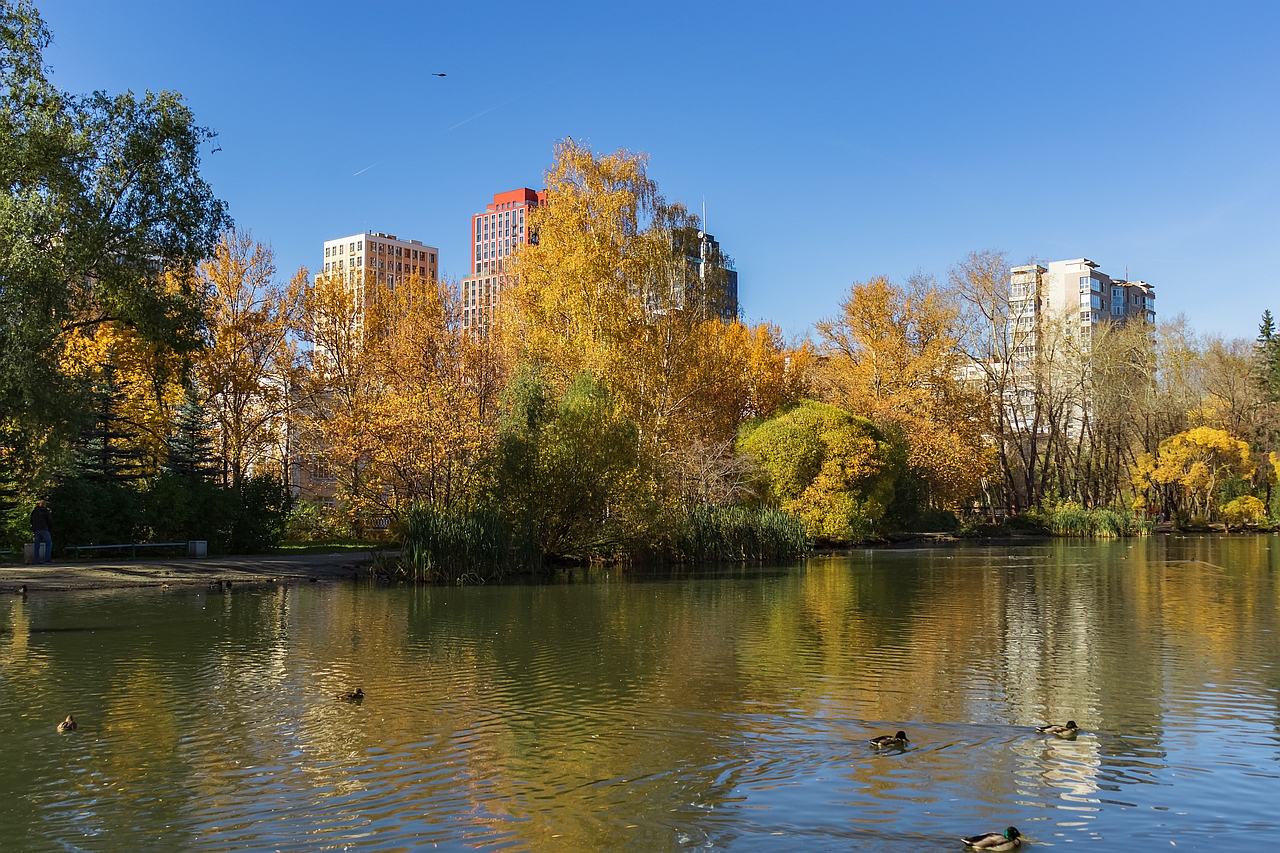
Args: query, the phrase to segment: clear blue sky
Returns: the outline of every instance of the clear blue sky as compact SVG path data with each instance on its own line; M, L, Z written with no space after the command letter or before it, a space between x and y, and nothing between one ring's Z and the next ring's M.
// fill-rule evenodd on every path
M206 174L238 223L274 246L282 276L321 262L323 240L369 228L436 244L447 276L465 275L469 217L498 191L540 184L555 139L573 135L600 150L643 150L664 193L697 209L706 197L709 227L738 265L745 317L772 320L794 335L832 312L850 282L881 273L900 279L918 269L940 276L970 249L1005 249L1013 260L1090 257L1109 273L1153 282L1162 317L1184 311L1200 330L1252 338L1264 306L1280 312L1280 120L1280 4L1268 3L635 3L223 3L46 0L39 5L56 38L47 56L59 85L72 91L170 89L186 95L200 122L218 131L221 151L206 157Z

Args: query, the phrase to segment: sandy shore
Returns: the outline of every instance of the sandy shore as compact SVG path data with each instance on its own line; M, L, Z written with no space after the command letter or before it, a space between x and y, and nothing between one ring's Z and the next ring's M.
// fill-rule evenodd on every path
M89 561L55 561L46 565L0 564L0 592L13 593L25 585L29 591L65 591L189 584L208 584L216 581L249 583L296 582L349 579L356 575L366 575L373 560L372 552L348 552L344 553L294 556L269 555L200 559Z

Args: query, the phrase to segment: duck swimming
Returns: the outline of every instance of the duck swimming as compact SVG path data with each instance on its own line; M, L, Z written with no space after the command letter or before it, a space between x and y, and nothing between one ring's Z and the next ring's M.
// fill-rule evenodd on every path
M353 690L335 695L334 698L337 701L351 702L358 703L362 701L365 695L360 687Z
M1079 730L1077 723L1073 720L1069 720L1065 725L1048 725L1035 728L1037 733L1046 734L1062 737L1074 737L1078 734Z
M906 733L900 730L894 735L884 735L872 738L870 742L873 748L898 748L905 747L909 742Z
M974 836L962 838L966 847L973 849L991 851L995 853L1017 849L1022 845L1022 838L1018 830L1011 826L1002 833L990 832Z
M59 723L56 728L58 733L64 733L77 730L78 725L71 715L68 715L65 720Z

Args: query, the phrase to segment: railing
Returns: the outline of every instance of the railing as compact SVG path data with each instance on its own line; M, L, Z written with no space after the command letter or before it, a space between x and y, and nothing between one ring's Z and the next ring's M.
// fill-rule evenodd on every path
M95 551L129 549L131 559L137 559L137 549L142 548L188 547L188 541L160 543L128 543L105 545L78 545L64 546L64 556L74 556L78 559L83 551Z

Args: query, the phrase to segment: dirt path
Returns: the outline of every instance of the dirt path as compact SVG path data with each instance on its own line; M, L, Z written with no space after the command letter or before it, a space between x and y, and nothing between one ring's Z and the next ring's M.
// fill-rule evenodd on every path
M0 592L13 593L25 585L29 591L83 590L187 584L207 584L216 581L245 582L297 581L349 579L354 575L366 575L373 560L372 552L348 552L346 553L293 556L270 555L199 559L88 561L58 561L41 566L0 564Z

